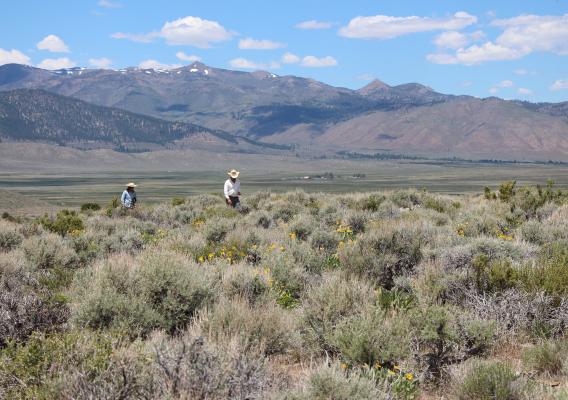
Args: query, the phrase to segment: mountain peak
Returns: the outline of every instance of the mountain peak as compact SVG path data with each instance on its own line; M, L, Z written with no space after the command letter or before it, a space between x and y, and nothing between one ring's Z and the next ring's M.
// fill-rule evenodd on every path
M413 92L421 94L431 93L435 93L435 92L431 87L427 86L417 83L409 83L405 84L398 85L394 88L401 90L409 92Z
M364 95L366 95L373 92L387 90L391 88L391 86L390 86L378 79L374 79L373 81L358 90L358 92Z
M195 69L205 69L209 67L202 62L196 61L194 62L188 66L188 68Z

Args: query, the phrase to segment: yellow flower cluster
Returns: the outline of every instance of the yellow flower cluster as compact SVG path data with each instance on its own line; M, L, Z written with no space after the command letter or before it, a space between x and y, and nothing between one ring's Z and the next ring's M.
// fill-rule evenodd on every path
M509 241L513 240L513 235L503 234L505 233L499 233L498 236L498 238L503 239L501 240Z
M458 236L464 237L465 235L465 231L470 223L466 222L462 224L458 224L457 228L456 232L457 231Z
M155 244L165 238L167 234L166 230L160 228L154 233L143 233L142 236L143 241L148 244Z
M351 227L349 226L340 225L336 230L336 232L340 233L351 234L353 233L353 231Z
M509 232L507 228L502 228L504 229L497 229L495 232L496 236L500 239L507 241L509 241L513 240L514 236L510 233Z
M197 227L205 224L205 220L199 218L195 220L194 220L192 224L192 225Z
M346 224L343 224L342 221L337 221L336 224L337 225L336 232L340 234L343 238L342 242L343 241L353 238L354 234L353 230L351 226Z
M210 262L216 259L221 259L227 261L230 265L240 260L247 256L247 252L239 249L235 246L228 247L223 245L220 249L204 254L200 255L197 259L198 263Z

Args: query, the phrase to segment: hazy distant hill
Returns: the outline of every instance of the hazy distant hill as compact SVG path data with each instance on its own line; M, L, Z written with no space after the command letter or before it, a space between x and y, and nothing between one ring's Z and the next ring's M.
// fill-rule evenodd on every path
M480 99L469 96L452 96L439 93L428 87L415 83L392 86L377 80L358 90L334 87L314 80L290 76L279 76L266 71L242 72L213 68L199 63L173 70L160 70L131 68L119 70L97 70L77 68L53 71L13 64L0 66L0 91L21 88L39 88L92 103L121 109L178 122L190 122L212 130L231 133L242 145L244 137L269 143L311 145L334 150L391 150L397 152L415 152L498 158L568 159L568 103L534 103L502 100L496 98ZM175 141L185 135L175 123L165 135ZM95 140L100 131L95 129L87 133L75 131L77 139ZM149 136L135 129L130 136L133 141L147 141ZM69 132L76 124L70 119L71 125L63 129ZM158 142L169 141L159 136Z

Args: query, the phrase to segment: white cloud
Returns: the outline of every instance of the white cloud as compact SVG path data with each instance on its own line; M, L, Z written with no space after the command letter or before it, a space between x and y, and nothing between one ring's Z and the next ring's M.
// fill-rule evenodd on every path
M472 42L478 41L485 37L485 33L479 30L471 33L463 33L456 31L450 31L444 32L439 35L434 39L434 43L441 48L454 49L458 49L462 48L466 46Z
M0 47L0 65L8 64L12 63L23 64L29 65L31 61L29 57L20 51L15 49L9 50L5 50Z
M533 94L533 91L527 88L519 88L517 91L518 94L525 95L529 95Z
M301 59L296 55L292 53L288 52L281 57L281 62L285 64L294 64L299 63Z
M443 48L456 49L462 48L467 45L470 41L468 35L462 33L457 31L448 31L440 34L434 39L434 43L439 47Z
M485 38L486 34L482 31L480 29L469 34L469 37L474 41L478 41L484 38Z
M122 39L129 40L134 42L143 43L149 43L153 41L158 37L158 33L154 32L155 33L141 34L135 34L129 33L117 32L112 34L111 33L111 37L115 39Z
M314 20L308 20L310 21L305 21L297 24L295 27L299 29L309 30L328 29L332 27L333 23Z
M238 46L240 50L241 49L254 50L268 50L281 48L286 47L286 44L272 41L268 40L257 40L252 38L240 39Z
M70 52L69 48L62 39L55 35L52 34L47 36L39 42L37 43L36 47L40 50L46 50L50 52L63 53L68 53Z
M242 58L231 59L230 63L231 67L235 68L244 69L253 69L257 70L272 69L277 69L281 66L276 62L273 61L267 64L263 63L257 63L253 61Z
M43 69L53 70L71 68L75 67L76 63L65 56L64 58L50 59L45 59L36 66Z
M196 17L189 16L182 18L170 22L166 22L159 33L159 36L164 38L167 44L174 45L189 45L201 48L207 48L211 47L211 43L226 41L231 39L234 33L228 31L217 22L203 19Z
M435 53L431 54L427 54L426 59L432 63L437 64L447 65L448 64L457 64L457 60L456 57L450 54L438 53Z
M336 59L330 56L322 57L323 58L318 58L314 56L306 56L301 60L301 65L305 67L319 68L320 67L330 67L335 66L338 64Z
M500 84L496 85L501 88L507 88L512 87L514 86L514 82L510 80L504 80L498 83Z
M413 16L405 17L395 17L383 15L369 16L365 17L361 16L352 19L347 26L343 27L339 30L339 35L350 38L371 39L389 39L413 33L441 30L459 30L464 28L477 22L477 17L464 12L457 12L451 17L438 19L434 18Z
M180 51L176 53L176 56L179 60L189 62L197 62L202 61L202 58L196 55L188 55L181 51Z
M493 41L486 42L481 46L475 45L465 49L460 49L453 55L447 55L443 57L438 55L431 55L427 57L431 62L444 61L437 63L474 65L490 61L498 61L519 59L535 52L547 52L559 55L568 55L568 14L557 16L524 15L507 19L492 20L492 25L503 29L502 33Z
M217 22L199 18L200 17L187 16L164 24L160 31L141 34L135 34L119 32L112 34L111 37L118 39L123 39L145 43L151 42L158 38L162 38L170 45L188 45L200 48L209 48L214 43L230 40L236 33L228 31Z
M568 55L568 14L557 16L548 16L526 15L516 17L508 19L494 20L492 24L499 27L504 28L504 32L495 41L501 45L520 49L528 54L532 52L539 51L549 52L561 55Z
M138 67L142 69L161 69L165 70L174 69L182 67L182 65L178 64L168 64L162 63L156 60L150 59L143 61L139 63Z
M90 66L92 66L98 68L104 69L108 68L112 64L112 60L104 57L102 58L90 58L88 61Z
M98 3L99 6L105 8L120 8L124 6L121 3L113 1L107 0L99 0Z
M561 80L557 80L550 86L550 90L555 91L564 90L568 90L568 79L559 79Z
M482 45L474 45L464 49L458 49L455 54L430 54L426 57L428 61L438 64L453 64L476 65L489 61L506 60L512 60L520 58L527 54L518 49L514 49L490 42L487 42Z
M499 90L497 88L493 87L489 89L489 93L494 94L498 93Z

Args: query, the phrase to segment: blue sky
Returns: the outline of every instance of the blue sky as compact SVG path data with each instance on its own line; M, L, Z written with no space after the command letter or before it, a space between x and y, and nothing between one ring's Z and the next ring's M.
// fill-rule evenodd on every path
M228 0L206 1L86 0L29 1L21 0L3 4L0 28L0 63L19 62L52 69L68 66L98 66L108 68L135 66L168 68L188 64L197 59L213 67L248 70L265 69L280 75L295 75L313 78L337 86L359 88L375 77L391 85L417 81L444 93L523 99L533 101L568 101L568 0L482 1L436 0L396 1L366 0L332 1L328 0L248 1Z

